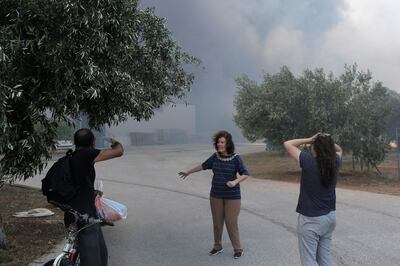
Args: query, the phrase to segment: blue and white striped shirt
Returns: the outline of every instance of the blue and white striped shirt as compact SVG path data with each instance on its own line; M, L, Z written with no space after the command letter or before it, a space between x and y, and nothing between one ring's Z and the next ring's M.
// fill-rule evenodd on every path
M210 193L211 196L216 198L231 199L241 199L240 184L236 185L235 187L231 188L227 186L227 182L235 180L238 172L241 175L250 175L239 155L235 154L231 156L227 157L222 156L217 153L215 153L205 161L202 165L203 170L212 169L213 173L212 185Z

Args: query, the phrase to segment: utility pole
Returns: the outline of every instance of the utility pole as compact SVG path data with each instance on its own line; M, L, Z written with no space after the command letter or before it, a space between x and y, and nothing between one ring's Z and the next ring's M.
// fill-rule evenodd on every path
M398 180L400 180L400 128L396 128L396 133L397 149L397 158L398 166L397 164L398 168Z

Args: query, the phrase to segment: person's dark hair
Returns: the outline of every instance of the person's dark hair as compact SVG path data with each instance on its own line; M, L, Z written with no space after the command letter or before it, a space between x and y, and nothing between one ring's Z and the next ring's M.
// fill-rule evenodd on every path
M232 135L229 132L225 131L221 130L223 131L219 131L213 135L213 143L216 150L218 151L218 147L217 145L220 138L224 137L226 141L226 148L227 154L231 155L232 154L235 152L235 146L232 139Z
M90 129L84 128L80 128L82 129L77 130L74 135L74 141L75 147L82 148L89 148L93 146L95 141L95 138L93 133Z
M336 156L335 145L334 141L330 135L324 134L319 134L316 138L313 144L316 155L316 159L318 163L321 177L321 181L324 186L328 187L332 182L336 174Z

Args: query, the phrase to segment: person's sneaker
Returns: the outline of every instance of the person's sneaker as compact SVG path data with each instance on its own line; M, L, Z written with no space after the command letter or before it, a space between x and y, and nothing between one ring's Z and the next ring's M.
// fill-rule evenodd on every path
M234 259L238 259L243 255L243 251L238 251L234 252Z
M220 254L223 252L223 248L217 249L213 248L209 253L210 256L212 256Z

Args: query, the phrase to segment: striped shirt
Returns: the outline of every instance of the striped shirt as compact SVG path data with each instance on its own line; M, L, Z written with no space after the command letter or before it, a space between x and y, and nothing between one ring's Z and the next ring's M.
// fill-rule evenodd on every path
M202 165L203 170L210 169L213 171L212 187L211 188L210 195L215 198L232 199L241 199L240 184L236 185L235 187L231 188L227 186L227 182L235 180L238 172L240 176L241 175L250 175L239 155L235 154L228 157L224 157L218 154L219 153L215 153L207 159Z

